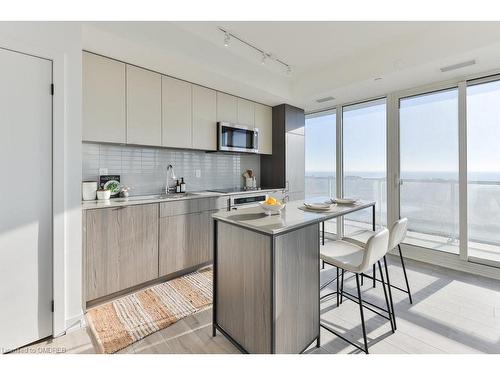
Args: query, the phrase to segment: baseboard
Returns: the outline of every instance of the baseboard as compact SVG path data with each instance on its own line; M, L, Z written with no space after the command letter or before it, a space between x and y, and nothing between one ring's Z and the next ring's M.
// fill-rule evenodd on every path
M66 320L66 330L65 332L60 335L62 335L75 330L85 327L86 325L83 315L77 315Z

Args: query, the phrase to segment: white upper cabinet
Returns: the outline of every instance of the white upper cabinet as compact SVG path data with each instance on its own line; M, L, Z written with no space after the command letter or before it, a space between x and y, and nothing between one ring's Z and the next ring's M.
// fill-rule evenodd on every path
M192 88L190 83L162 75L162 146L180 148L192 148Z
M250 128L254 128L255 120L255 115L254 102L239 98L237 100L237 115L238 119L237 121L238 125L242 125L246 126Z
M127 64L127 143L142 145L161 146L162 142L162 120L161 115L162 111L161 107L162 103L162 79L160 74L133 66Z
M272 154L272 108L268 106L257 103L255 103L255 127L259 132L259 153L264 154Z
M220 92L217 92L217 122L225 122L238 123L238 99L237 97Z
M83 52L83 124L82 139L85 141L125 143L126 141L126 65L120 62L90 53Z
M197 85L192 85L192 111L193 115L192 138L192 146L194 149L211 150L217 150L217 128L216 124L217 120L217 96L216 91Z

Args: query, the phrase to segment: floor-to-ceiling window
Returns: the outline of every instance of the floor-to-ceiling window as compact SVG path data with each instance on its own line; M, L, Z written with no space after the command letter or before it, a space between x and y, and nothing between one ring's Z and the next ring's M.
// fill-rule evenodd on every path
M405 242L411 244L443 251L455 253L459 253L459 196L458 183L459 171L458 106L458 88L449 89L400 99L399 119L400 181L400 215L409 219L409 231Z
M327 197L336 196L336 115L335 110L316 113L306 116L305 125L305 194L307 199L318 197ZM325 229L329 232L335 233L336 229L334 220L327 222Z
M379 99L343 107L342 112L343 136L343 168L344 172L343 185L343 197L376 201L376 224L386 225L387 220L386 209L387 205L386 170L386 99ZM348 215L344 221L344 234L352 234L361 229L371 229L372 218L370 210L364 210L354 214Z
M467 89L467 136L468 150L467 154L468 188L468 256L480 260L500 262L500 111L500 81L495 81L470 85Z
M500 266L500 145L500 76L433 86L430 90L407 90L389 95L387 100L383 99L338 107L336 111L319 112L306 117L306 198L313 199L323 196L336 196L337 188L342 188L343 196L377 201L376 224L387 225L387 219L395 220L399 216L409 218L409 230L404 242L416 257L425 249L439 250L422 253L427 260L458 262L451 255L460 255L461 260ZM351 235L360 230L371 229L371 212L367 210L344 218L344 234ZM342 161L342 175L337 175L336 162ZM331 223L326 231L336 233L335 226ZM387 198L387 188L392 194ZM336 149L336 142L343 147ZM343 137L336 140L336 135Z

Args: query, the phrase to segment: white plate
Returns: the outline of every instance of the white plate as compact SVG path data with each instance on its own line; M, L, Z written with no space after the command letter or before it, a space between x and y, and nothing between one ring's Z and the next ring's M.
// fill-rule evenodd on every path
M335 198L337 199L332 199L333 202L339 204L353 204L357 202L357 199L341 198Z
M327 203L305 203L304 201L304 205L307 209L319 211L326 211L330 210L331 206L331 204Z

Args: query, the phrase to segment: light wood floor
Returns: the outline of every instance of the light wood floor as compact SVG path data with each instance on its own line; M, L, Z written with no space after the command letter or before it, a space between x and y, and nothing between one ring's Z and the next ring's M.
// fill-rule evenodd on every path
M393 295L397 317L397 331L391 335L389 322L365 309L365 318L371 353L500 353L500 282L459 272L408 260L407 265L414 301L411 306L405 294L394 290ZM211 309L189 317L124 349L119 353L239 353L220 333L216 338L211 338ZM321 320L355 340L362 340L358 305L347 300L337 309L335 297L321 304ZM94 353L95 349L86 329L79 329L57 338L22 349L21 353L45 353L49 352L82 353ZM312 347L306 352L319 354L336 353L357 353L357 350L326 330L321 329L321 348ZM366 278L362 297L369 301L384 306L383 292L380 284L374 289ZM403 286L403 281L399 258L391 257L389 271L393 282ZM321 272L322 284L334 276L335 270L331 268ZM355 281L351 276L346 283L346 291L355 292ZM335 288L335 282L330 287Z

